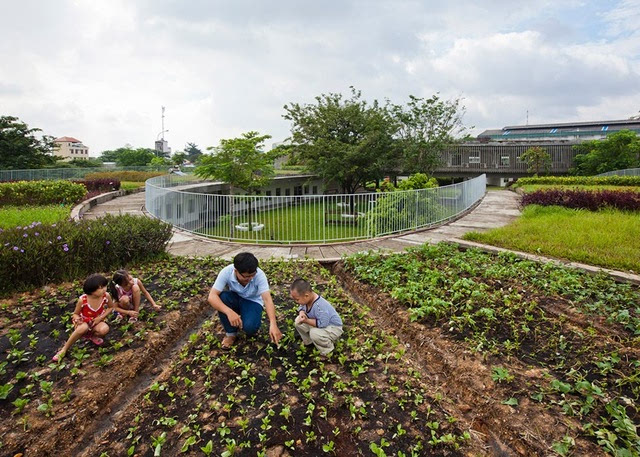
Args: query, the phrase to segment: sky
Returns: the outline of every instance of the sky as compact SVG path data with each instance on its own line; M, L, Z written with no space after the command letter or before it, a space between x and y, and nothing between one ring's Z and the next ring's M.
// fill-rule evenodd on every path
M364 99L406 104L410 95L427 98L437 93L444 100L460 99L466 110L462 121L472 135L509 125L624 119L640 112L640 0L601 1L455 0L447 2L427 0L180 0L0 0L0 114L13 116L48 135L76 137L90 148L90 156L126 145L153 148L155 140L163 135L161 107L165 106L164 137L174 152L183 150L188 142L204 150L250 130L273 136L266 149L290 136L291 123L283 118L285 104L312 104L320 94L340 93L348 97L351 85L361 91Z

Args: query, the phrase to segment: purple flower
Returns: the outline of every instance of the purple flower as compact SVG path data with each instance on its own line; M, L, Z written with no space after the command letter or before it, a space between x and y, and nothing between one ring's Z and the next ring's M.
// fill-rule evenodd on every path
M58 225L55 223L50 226L55 227Z
M23 253L25 252L24 249L20 249L20 252Z
M28 237L28 235L29 234L25 233L23 235L24 238Z
M68 245L67 244L63 244L63 249L65 252L69 251Z
M14 246L13 249L14 251L18 251L20 248L16 246Z
M60 240L63 238L61 236L56 236L58 237L55 239Z
M109 245L110 243L110 242L108 239L106 242L106 245Z
M39 236L39 232L35 232L34 234L35 236Z

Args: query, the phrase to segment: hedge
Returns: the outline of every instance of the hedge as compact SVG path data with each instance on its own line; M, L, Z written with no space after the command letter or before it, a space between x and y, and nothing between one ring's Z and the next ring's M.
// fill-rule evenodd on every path
M640 186L640 176L606 176L602 177L588 176L548 176L544 177L531 177L517 179L516 186L531 185L591 185L595 186L602 185L627 186Z
M37 205L60 204L72 204L82 200L88 191L83 185L64 180L56 181L23 181L0 183L0 205Z
M71 181L75 183L84 185L88 192L102 191L102 193L107 192L115 191L120 189L121 183L119 179L113 177L109 178L102 178L79 180Z
M521 203L523 207L531 204L535 204L543 206L561 206L574 209L584 209L595 211L606 208L613 208L621 210L640 211L640 193L633 191L615 191L609 190L597 191L581 190L559 189L551 189L547 190L540 190L528 193L523 195Z
M42 286L52 282L58 282L82 278L94 272L103 272L123 267L130 262L136 262L162 254L171 236L171 225L147 217L128 215L107 215L102 218L90 220L68 221L47 225L36 222L24 227L18 227L0 231L0 294Z

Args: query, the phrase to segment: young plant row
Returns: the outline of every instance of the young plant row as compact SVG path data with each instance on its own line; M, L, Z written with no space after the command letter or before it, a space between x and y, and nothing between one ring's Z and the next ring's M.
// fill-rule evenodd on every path
M433 327L439 327L453 338L463 341L471 349L485 355L494 364L493 375L495 381L511 387L513 394L504 400L514 407L525 397L557 409L562 413L578 419L582 425L580 432L614 455L640 455L640 439L636 429L640 416L637 403L640 399L640 307L640 292L636 286L616 283L604 274L593 276L571 269L523 260L509 254L493 255L476 250L461 251L454 245L440 244L416 249L410 254L384 257L376 254L356 255L345 260L346 266L359 280L380 287L398 302L407 306L411 319ZM521 379L509 368L514 357L524 365L545 368L546 380L542 382ZM558 448L566 447L569 453L570 445L558 443Z

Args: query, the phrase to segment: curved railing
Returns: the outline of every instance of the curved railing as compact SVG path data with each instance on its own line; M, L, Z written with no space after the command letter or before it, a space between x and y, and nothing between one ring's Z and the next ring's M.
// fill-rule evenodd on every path
M257 195L224 195L202 192L203 187L209 187L208 192L224 192L224 184L204 182L193 177L168 175L146 180L146 209L152 215L181 229L220 240L260 243L288 244L297 243L324 243L373 238L400 232L430 227L455 218L470 208L484 196L486 189L486 175L456 184L430 189L380 193L271 196Z
M640 168L629 168L631 169L617 170L611 171L604 173L602 173L595 176L640 176Z

